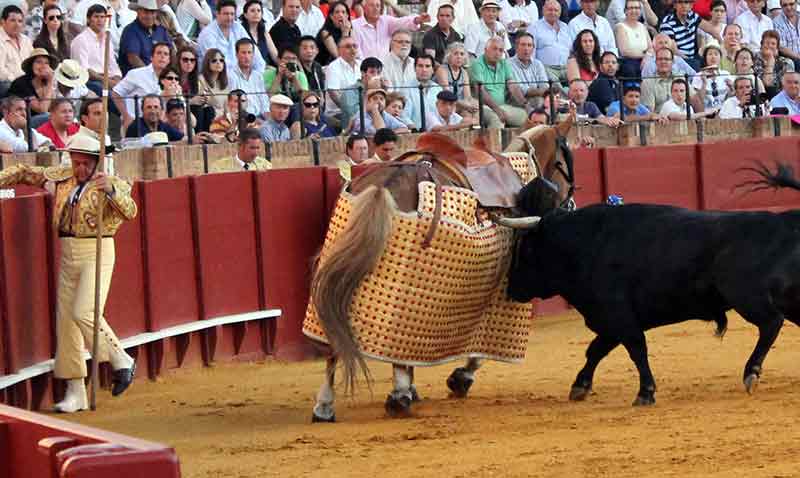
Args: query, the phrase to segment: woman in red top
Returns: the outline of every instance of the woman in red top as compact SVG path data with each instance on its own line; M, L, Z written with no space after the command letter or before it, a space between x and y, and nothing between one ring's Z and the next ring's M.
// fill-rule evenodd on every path
M567 62L567 78L570 83L577 78L586 81L588 85L596 78L599 72L600 58L601 53L598 38L592 30L586 29L580 32L576 37L573 43L571 55Z
M74 122L74 109L70 100L65 98L58 98L50 101L49 115L49 119L37 129L38 132L50 139L57 149L64 149L69 138L78 132L80 125Z

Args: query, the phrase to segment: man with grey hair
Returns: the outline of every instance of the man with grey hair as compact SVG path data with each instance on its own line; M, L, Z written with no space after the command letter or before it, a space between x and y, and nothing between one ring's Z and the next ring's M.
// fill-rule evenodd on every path
M516 104L521 105L525 104L524 94L515 82L512 70L507 60L503 58L505 52L503 39L499 37L492 37L486 43L484 54L470 64L470 79L473 84L482 83L479 93L485 104L483 112L489 128L515 127L522 126L526 119L526 113L523 108L507 103L506 98L506 92L508 91Z
M656 61L655 52L664 48L667 48L675 54L677 50L672 39L667 35L663 33L656 34L652 41L652 48L653 54L648 53L642 60L642 78L646 78L656 76ZM688 75L693 78L697 73L681 56L675 55L672 66L672 74L675 76L683 76Z
M509 61L515 80L524 93L527 101L527 105L531 108L535 108L542 105L542 97L549 86L549 80L548 75L542 62L532 56L535 49L534 38L530 33L522 32L517 35L515 42L515 55Z
M391 37L390 50L382 59L383 67L382 76L388 80L392 91L397 91L405 95L407 94L407 87L413 83L416 78L414 59L409 56L411 51L412 43L412 36L410 31L401 29L394 32Z

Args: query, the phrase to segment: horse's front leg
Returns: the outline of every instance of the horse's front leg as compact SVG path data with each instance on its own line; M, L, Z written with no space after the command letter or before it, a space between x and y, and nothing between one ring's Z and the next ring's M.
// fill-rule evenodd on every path
M408 367L401 365L393 365L394 389L388 396L385 403L385 409L388 415L394 418L402 418L411 416L411 405L413 398L412 389L413 367Z
M460 367L455 369L448 378L446 384L451 391L453 396L457 398L466 398L469 389L474 382L474 374L481 366L481 360L478 358L473 357L469 358L465 367Z
M334 379L337 360L336 356L333 355L327 359L325 378L317 395L316 403L312 413L312 423L323 422L335 422L334 397L335 399L334 384Z
M410 378L411 383L410 388L412 399L413 402L420 402L422 399L418 392L414 382L415 382L414 367L407 367Z

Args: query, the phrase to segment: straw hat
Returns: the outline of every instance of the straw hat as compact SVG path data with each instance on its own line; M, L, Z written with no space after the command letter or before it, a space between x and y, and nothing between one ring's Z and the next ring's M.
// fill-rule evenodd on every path
M44 57L48 58L51 68L55 70L58 65L58 60L49 53L46 49L42 48L34 48L31 53L30 56L23 61L21 66L23 71L29 76L33 75L32 71L32 67L34 60L38 57Z
M147 134L143 138L144 142L152 146L165 146L169 144L169 139L167 133L159 131L155 131Z
M282 94L279 94L271 96L270 101L270 105L275 105L292 106L293 102L290 98Z
M69 138L66 144L66 150L70 152L76 152L100 157L100 144L98 140L86 135L80 134L76 134Z
M497 1L493 0L483 0L479 9L480 11L484 8L491 7L499 9L501 9L501 7Z
M128 6L129 9L134 11L139 10L144 10L159 11L160 9L157 3L157 0L138 0L135 2L130 2Z
M55 69L55 78L57 82L71 88L86 84L89 76L88 71L80 65L77 61L70 59L66 59Z

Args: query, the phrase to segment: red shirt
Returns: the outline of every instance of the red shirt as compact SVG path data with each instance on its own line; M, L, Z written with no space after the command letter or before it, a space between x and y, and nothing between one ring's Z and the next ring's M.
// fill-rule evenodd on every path
M37 131L51 140L54 145L57 149L64 149L66 146L57 133L54 128L51 120L49 120L38 128ZM80 129L80 125L76 123L72 123L67 129L67 134L71 136L77 133Z
M711 10L711 6L712 0L695 0L693 7L693 11L701 17L706 20L710 20Z

